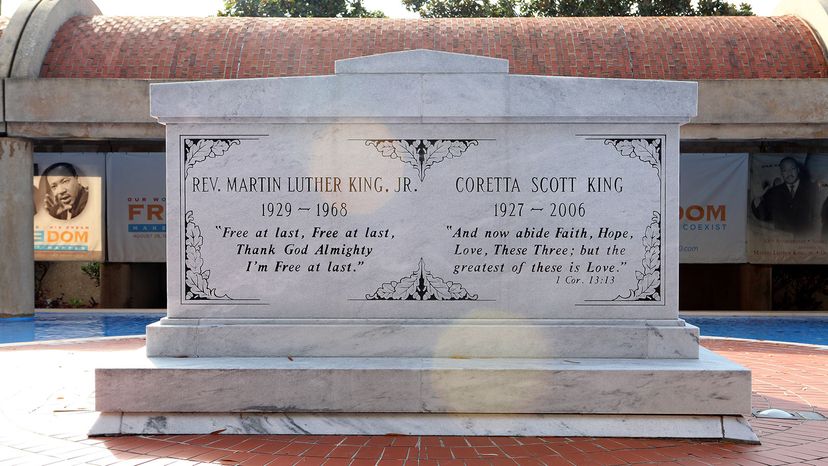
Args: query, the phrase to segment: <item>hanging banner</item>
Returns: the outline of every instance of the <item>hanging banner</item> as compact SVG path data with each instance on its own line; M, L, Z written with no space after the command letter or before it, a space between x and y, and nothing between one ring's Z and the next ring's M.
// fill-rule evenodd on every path
M683 153L680 158L680 263L746 263L746 218L748 171L748 154L744 153L687 154Z
M34 153L34 255L36 261L100 261L104 260L103 227L103 191L105 171L105 155L97 153Z
M165 153L110 153L107 157L107 226L108 256L110 262L164 262L166 257L165 176Z
M748 239L749 262L772 264L828 264L828 202L828 154L787 154L752 154L750 162L750 177Z

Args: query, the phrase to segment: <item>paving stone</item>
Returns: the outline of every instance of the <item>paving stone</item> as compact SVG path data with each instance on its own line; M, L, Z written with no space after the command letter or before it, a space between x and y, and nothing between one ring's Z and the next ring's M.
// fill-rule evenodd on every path
M383 465L476 464L632 464L646 462L684 464L738 464L742 465L795 464L828 465L828 425L827 421L749 419L763 445L749 445L726 442L614 438L390 436L268 436L220 435L144 436L104 438L88 438L79 431L43 434L54 430L45 416L41 430L36 422L5 422L20 412L9 392L0 392L0 465L91 464L99 466L127 464L176 465L206 463L218 464L331 465L379 464ZM814 347L757 342L702 339L704 346L752 369L754 380L754 405L797 411L828 412L828 351ZM0 347L0 367L13 366L20 370L30 367L43 371L62 365L74 368L75 372L60 372L70 378L60 381L67 386L73 384L91 391L92 387L82 369L93 364L97 354L141 350L143 338L127 339L44 346L30 345L13 349ZM25 393L25 387L15 387L14 394ZM31 409L34 421L38 421L39 411Z

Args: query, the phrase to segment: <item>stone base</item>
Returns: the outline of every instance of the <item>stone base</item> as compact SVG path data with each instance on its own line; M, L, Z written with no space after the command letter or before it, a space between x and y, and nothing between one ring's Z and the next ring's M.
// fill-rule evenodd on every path
M678 319L650 320L539 319L520 321L501 319L470 319L460 320L426 319L383 320L375 319L316 319L312 322L286 319L187 319L166 318L147 327L147 354L151 357L264 357L268 356L321 358L329 357L454 358L619 358L694 359L698 358L698 328Z
M750 443L760 443L744 418L739 416L572 415L501 415L411 414L360 414L264 413L186 414L176 413L128 414L110 413L102 415L90 430L89 435L206 434L218 432L222 434L249 434L360 435L440 435L485 436L526 436L672 438L725 439Z
M467 416L475 414L502 415L499 419L507 420L518 414L601 414L643 419L638 416L703 416L744 415L750 412L750 371L702 348L699 359L544 359L432 359L410 358L147 358L142 356L120 368L100 368L96 370L96 409L103 412L144 413L139 419L160 419L158 413L278 413L423 413ZM392 422L385 428L389 433L406 430ZM689 431L675 436L700 437L698 433ZM582 435L598 435L599 431L585 430ZM415 427L407 427L406 433L417 433Z

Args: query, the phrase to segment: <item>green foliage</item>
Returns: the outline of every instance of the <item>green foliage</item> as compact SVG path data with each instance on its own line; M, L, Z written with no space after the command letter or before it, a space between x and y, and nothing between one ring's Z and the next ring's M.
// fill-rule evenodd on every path
M558 0L558 14L554 16L627 16L631 14L631 8L634 2L633 0Z
M91 279L95 281L96 287L100 287L100 262L92 262L85 264L81 267L82 272L88 276Z
M562 16L601 16L605 13L604 9L608 6L606 1L600 0L528 0L523 3L523 10L527 15L540 16L549 16L553 17ZM622 0L614 2L610 9L617 15L625 16L629 14L629 4L633 0Z
M224 0L224 10L218 12L218 16L255 17L369 17L380 18L386 16L380 11L367 10L361 0Z
M456 17L501 17L524 16L556 17L579 16L695 16L728 15L754 15L749 4L743 3L737 7L723 0L699 0L698 7L694 8L690 0L401 0L409 11L418 12L423 18Z
M70 308L79 308L84 307L84 302L79 299L75 298L71 298L66 305Z
M691 0L638 0L637 13L640 16L694 16L696 12L691 4Z
M737 7L725 1L719 0L699 0L697 8L698 15L703 16L752 16L754 14L750 5L746 3L742 3Z
M420 16L426 18L457 17L512 17L518 15L518 4L516 0L402 0L407 9L419 12Z

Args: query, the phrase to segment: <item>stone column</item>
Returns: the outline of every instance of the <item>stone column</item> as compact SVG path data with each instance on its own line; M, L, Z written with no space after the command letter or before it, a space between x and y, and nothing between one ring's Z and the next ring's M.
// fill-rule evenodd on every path
M32 144L29 140L0 137L0 258L0 317L32 315L34 308L33 204L33 177Z

